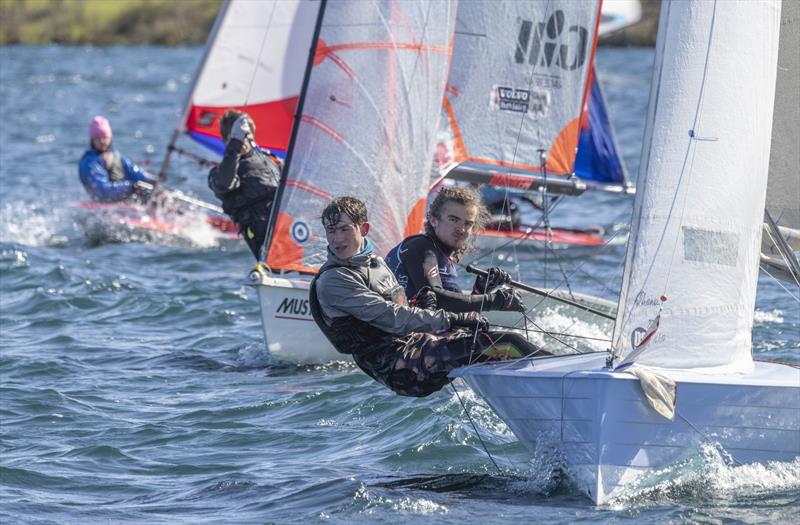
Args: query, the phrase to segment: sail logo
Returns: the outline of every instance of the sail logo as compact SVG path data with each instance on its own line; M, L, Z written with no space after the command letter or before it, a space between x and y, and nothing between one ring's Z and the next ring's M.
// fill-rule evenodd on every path
M552 68L559 68L565 71L573 71L583 66L587 60L589 37L589 31L581 25L574 25L566 26L566 16L562 10L557 10L550 15L546 22L539 22L535 24L530 20L521 20L514 57L516 63Z
M300 244L305 243L310 237L310 229L306 223L302 221L296 221L291 225L290 232L291 236L294 241Z
M638 327L632 331L630 339L631 339L631 346L636 350L642 350L653 340L658 330L660 323L660 314L649 322L647 328L642 327Z
M534 118L538 118L546 116L550 100L549 92L540 92L501 86L495 86L492 91L491 106L495 109L520 113L531 113Z
M310 310L309 307L309 300L307 299L292 298L284 297L276 310L275 314L291 314L305 316L309 315Z

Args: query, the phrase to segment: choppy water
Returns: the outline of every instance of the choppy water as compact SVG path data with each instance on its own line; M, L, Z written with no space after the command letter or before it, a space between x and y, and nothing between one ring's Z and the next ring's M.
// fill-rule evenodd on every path
M86 144L85 125L95 112L111 116L117 147L136 160L158 163L178 115L201 48L34 48L0 47L0 430L0 520L5 523L399 523L750 522L795 523L800 513L800 463L729 468L713 447L662 473L661 483L605 508L592 508L557 470L554 458L543 455L532 460L505 425L460 383L457 389L476 425L477 435L452 388L422 400L397 397L346 363L302 369L275 362L264 350L257 301L243 282L252 260L243 243L205 237L180 241L108 243L87 236L78 224L74 205L83 198L75 166ZM597 60L630 172L636 173L652 60L651 50L601 49ZM800 318L797 303L769 278L761 277L753 342L759 358L799 363ZM568 251L556 265L551 256L546 276L534 262L542 255L518 251L522 278L539 283L569 274L573 288L614 299L618 286L625 244L618 242L596 258ZM567 225L600 224L610 229L628 220L630 201L614 196L588 195L559 207L552 222ZM180 161L171 182L208 200L203 172L189 161ZM478 439L482 439L503 472L498 474Z

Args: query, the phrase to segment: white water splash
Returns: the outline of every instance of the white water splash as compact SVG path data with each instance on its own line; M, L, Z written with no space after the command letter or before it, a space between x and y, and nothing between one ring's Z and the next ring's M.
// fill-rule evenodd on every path
M756 310L754 314L754 323L761 324L765 324L774 323L779 324L784 322L783 315L783 311L775 309L770 311Z
M13 202L5 202L0 210L0 242L34 246L62 245L77 234L78 230L68 211L38 204L32 204L15 201Z
M731 465L727 453L715 444L702 444L694 454L682 461L649 473L627 487L624 494L609 502L609 507L617 509L675 502L683 502L687 500L708 499L727 501L737 501L768 494L800 490L800 457L791 462L769 462L765 464Z

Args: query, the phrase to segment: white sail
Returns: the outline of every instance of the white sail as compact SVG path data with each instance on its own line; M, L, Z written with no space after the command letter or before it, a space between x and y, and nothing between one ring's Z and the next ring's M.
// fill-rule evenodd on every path
M477 0L461 0L459 4L452 66L445 105L452 137L452 160L454 164L475 163L534 171L540 170L540 149L547 153L547 168L550 173L563 175L572 173L578 142L582 109L588 93L587 84L594 53L600 5L598 1L496 2Z
M350 195L361 199L366 203L373 228L369 235L378 253L385 253L406 235L420 231L422 224L442 99L447 76L455 18L455 3L436 0L407 2L378 1L328 2L324 10L316 52L302 108L301 121L283 178L266 263L273 270L294 270L313 273L326 259L326 242L319 220L322 209L332 197Z
M199 142L220 152L223 146L219 138L219 118L228 108L237 108L248 112L257 124L255 138L259 145L280 153L287 147L296 105L301 87L320 2L316 0L228 0L221 9L206 48L206 52L188 99L184 117L180 125Z
M744 372L752 369L751 338L763 212L769 163L781 3L766 1L665 2L659 31L650 114L635 203L622 292L613 341L616 355L629 362L664 368Z
M770 154L770 167L767 197L767 208L773 218L779 226L800 230L800 1L783 0L781 11L780 46L778 58L777 79L772 134L772 146Z

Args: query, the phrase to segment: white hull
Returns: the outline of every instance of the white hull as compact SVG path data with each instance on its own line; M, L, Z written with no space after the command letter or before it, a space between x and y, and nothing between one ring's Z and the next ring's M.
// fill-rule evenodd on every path
M647 485L646 475L656 469L683 459L705 441L720 445L735 462L742 464L773 461L792 461L800 455L800 369L781 364L757 362L753 373L739 376L718 376L676 372L669 374L677 383L676 417L673 423L659 415L647 404L637 379L629 374L604 369L606 353L550 357L460 368L452 372L451 377L461 377L483 398L531 451L551 444L557 446L569 474L585 493L598 505L622 495L632 482Z
M282 360L298 364L319 364L339 360L346 360L350 357L337 352L314 323L308 303L310 276L277 277L253 272L249 284L257 290L267 348L272 355ZM527 337L534 343L551 350L564 348L555 337L584 351L605 349L609 343L604 341L578 339L563 335L565 331L588 334L599 339L610 338L611 320L595 316L577 308L533 295L524 295L525 303L530 307ZM525 332L525 322L520 314L512 312L486 312L493 323ZM612 315L616 312L613 302L585 295L566 296ZM552 337L543 334L540 329L560 334Z

